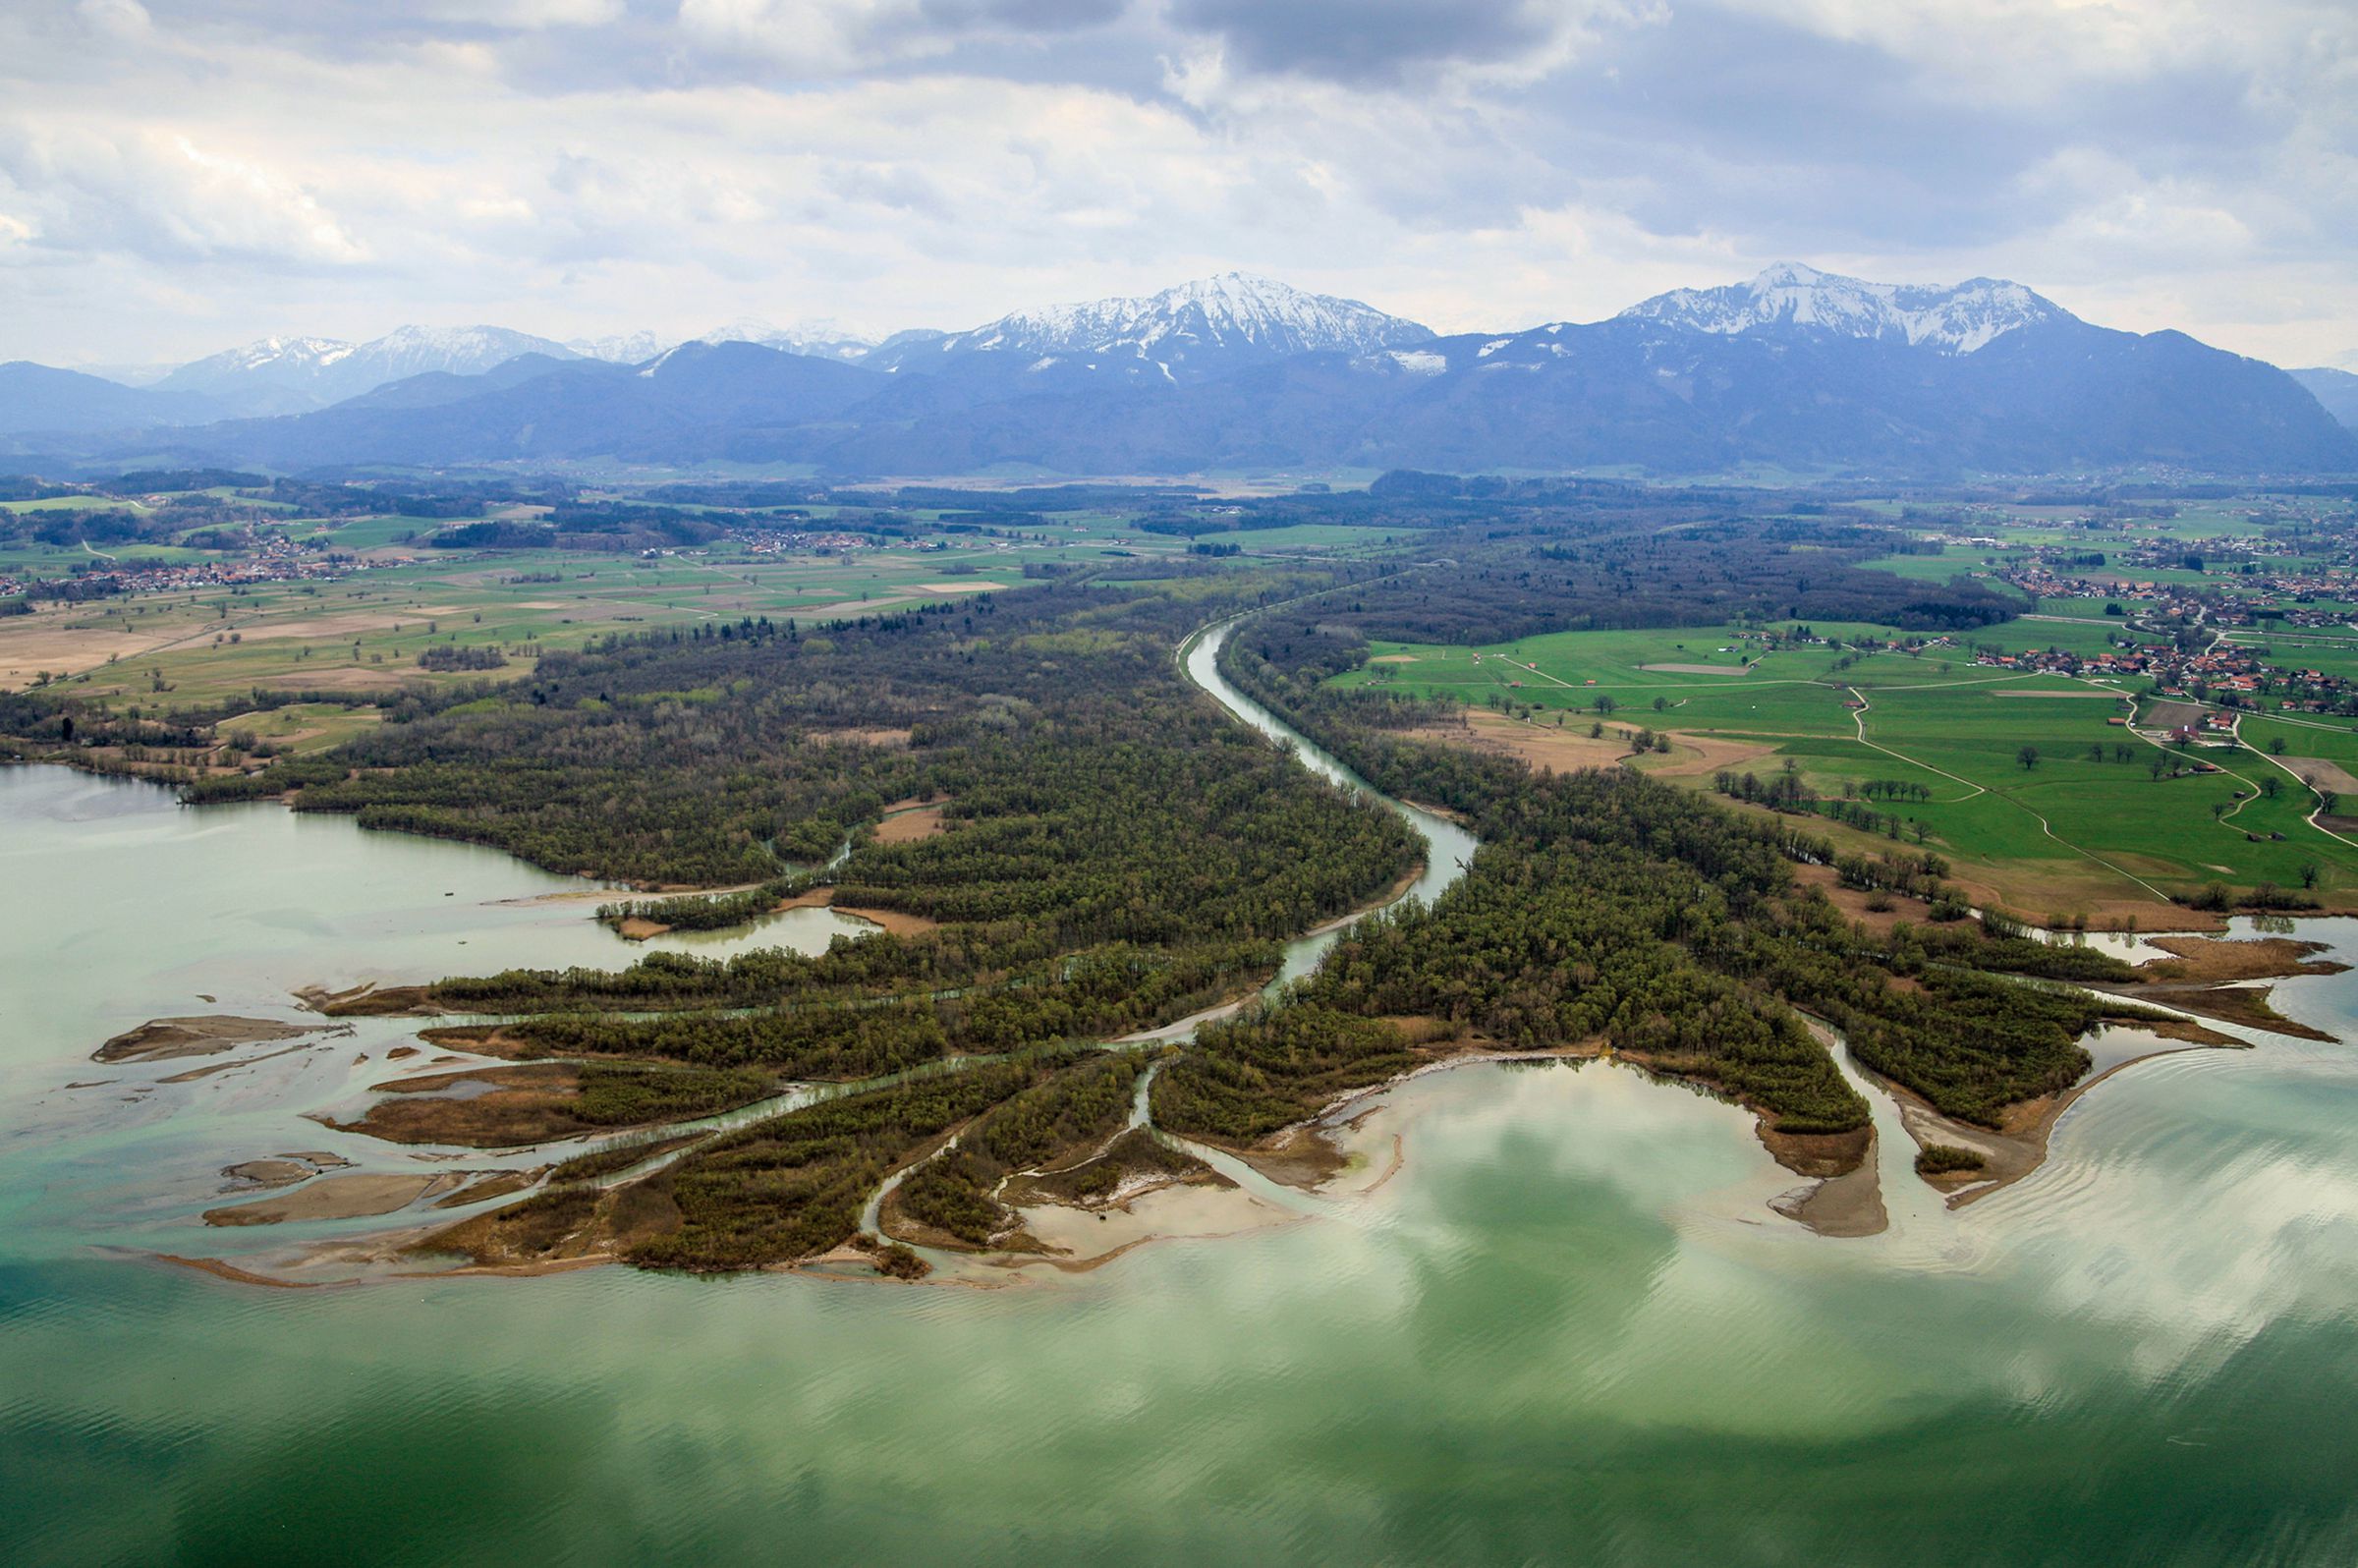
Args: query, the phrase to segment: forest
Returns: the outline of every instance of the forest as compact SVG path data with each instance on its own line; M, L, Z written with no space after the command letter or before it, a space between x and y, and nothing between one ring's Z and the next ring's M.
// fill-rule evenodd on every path
M364 824L489 843L553 869L658 884L761 883L822 864L892 801L946 800L954 830L919 845L861 848L838 879L849 901L965 922L1046 912L1089 939L1158 938L1199 921L1210 887L1260 907L1221 915L1221 929L1274 929L1312 908L1333 913L1406 866L1410 842L1395 820L1304 784L1281 756L1199 704L1169 661L1169 648L1207 609L1192 598L1062 584L873 617L813 634L767 619L606 640L584 653L545 655L530 681L396 710L392 721L333 755L192 784L193 801L289 796L298 810L357 812ZM1142 900L1135 889L1168 882L1166 896Z
M2158 1016L2127 1003L1999 976L2133 982L2130 967L2095 950L2051 948L1996 925L1897 926L1882 936L1845 920L1820 891L1796 886L1792 866L1843 862L1830 845L1779 820L1743 817L1637 772L1617 768L1539 776L1508 758L1416 743L1399 732L1427 717L1423 704L1324 687L1324 680L1366 654L1320 601L1267 613L1247 624L1222 650L1224 672L1388 793L1462 812L1484 842L1467 875L1429 909L1405 906L1353 927L1286 1008L1207 1031L1153 1085L1158 1125L1245 1142L1305 1116L1342 1091L1390 1077L1408 1057L1394 1018L1428 1016L1519 1049L1606 1046L1657 1070L1698 1081L1753 1107L1775 1133L1800 1136L1858 1133L1867 1110L1801 1023L1805 1013L1843 1031L1860 1060L1953 1115L1994 1126L2007 1105L2068 1086L2089 1068L2079 1036L2104 1018ZM1849 872L1900 882L1932 901L1962 901L1926 868L1892 856ZM1398 623L1378 622L1373 636L1399 637Z
M630 1256L658 1265L719 1269L787 1261L842 1243L873 1184L955 1130L958 1145L912 1175L897 1199L909 1219L975 1246L1010 1230L1003 1179L1088 1155L1119 1136L1146 1053L1094 1048L1263 988L1286 938L1370 902L1415 868L1419 845L1395 815L1320 784L1193 690L1172 655L1194 627L1245 613L1221 656L1225 673L1388 794L1457 812L1482 841L1468 872L1432 905L1400 904L1350 928L1317 972L1278 999L1254 1001L1166 1055L1151 1093L1157 1127L1242 1147L1456 1049L1611 1051L1747 1105L1779 1157L1856 1160L1868 1113L1807 1023L1839 1029L1860 1060L1953 1115L1987 1124L2086 1072L2081 1034L2135 1007L2050 983L2135 980L2118 961L1965 920L1869 929L1794 877L1795 865L1831 866L1842 882L1963 909L1937 856L1838 854L1798 815L1744 814L1625 768L1539 775L1511 758L1411 739L1446 702L1326 684L1366 658L1368 642L1793 615L1943 628L2002 619L2015 603L1975 583L1923 584L1857 568L1894 538L1832 505L1803 516L1750 517L1743 496L1673 526L1612 485L1529 486L1431 499L1407 479L1347 501L1306 496L1234 509L1245 517L1338 511L1388 528L1422 507L1420 545L1401 558L1309 566L1210 555L1059 571L1026 587L817 628L766 617L613 636L544 656L523 681L405 694L378 724L334 751L192 782L192 802L256 798L507 849L553 869L632 881L647 892L600 915L702 929L742 923L823 883L840 905L905 916L908 928L838 941L815 956L762 948L721 961L653 951L623 971L508 971L352 999L351 1012L409 1005L505 1018L427 1035L510 1058L585 1062L586 1123L659 1123L656 1087L884 1082L693 1147L632 1190ZM518 1206L520 1234L584 1198L560 1189ZM8 722L37 732L74 714L22 700ZM878 834L886 814L924 809L926 832ZM1165 493L1150 504L1202 518L1199 497ZM973 515L1020 524L1028 510L999 500ZM647 519L620 506L591 516L634 528Z

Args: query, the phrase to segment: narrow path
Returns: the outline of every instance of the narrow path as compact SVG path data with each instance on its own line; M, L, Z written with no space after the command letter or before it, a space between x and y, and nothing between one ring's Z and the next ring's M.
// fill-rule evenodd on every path
M2222 774L2243 786L2244 794L2229 811L2219 814L2214 819L2217 825L2226 826L2243 809L2262 797L2258 783L2222 763L2211 762ZM2168 749L2136 728L2136 721L2143 699L2130 696L2131 709L2129 731L2138 739L2165 753ZM2233 714L2233 725L2227 733L2234 744L2229 750L2251 750L2258 756L2257 749L2249 746L2240 736L2241 715L2230 709L2220 709ZM2341 836L2320 826L2318 830L2337 839ZM2232 831L2243 832L2242 828L2231 828ZM2312 826L2318 825L2312 820ZM2303 787L2308 787L2303 780Z
M2239 745L2293 778L2297 787L2316 793L2317 787L2280 759L2243 742L2238 734ZM2307 824L2323 834L2354 849L2358 849L2358 841L2325 826L2319 819L2326 813L2322 798L2305 818Z
M1857 686L1846 688L1859 706L1852 710L1859 743L1912 765L1966 786L1968 794L1953 801L1929 804L1961 804L1989 791L1987 787L1943 770L1868 739L1865 728L1865 718L1872 706Z
M2167 895L2153 884L2074 842L2054 832L2048 818L2029 805L2003 791L1995 791L1936 767L1867 739L1864 722L1869 707L1863 694L1855 686L1848 689L1862 705L1854 711L1860 743L1899 759L1968 786L1974 792L1958 801L1937 804L1958 804L1984 793L1991 793L2033 817L2046 837L2067 850L2134 883L2162 902L2169 902Z

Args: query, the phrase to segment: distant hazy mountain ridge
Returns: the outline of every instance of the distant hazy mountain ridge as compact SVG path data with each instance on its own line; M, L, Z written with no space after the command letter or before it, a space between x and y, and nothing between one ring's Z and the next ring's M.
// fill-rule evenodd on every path
M1188 474L1219 469L1630 470L1668 474L2062 474L2140 469L2292 475L2358 474L2358 440L2319 400L2349 412L2358 378L2331 371L2286 372L2166 331L2141 335L2093 326L2018 283L1979 278L1951 287L1876 284L1783 262L1743 283L1663 293L1602 321L1446 337L1363 304L1234 272L1147 295L1020 311L963 332L903 331L873 346L819 326L788 331L743 321L671 346L647 334L559 344L496 328L400 331L368 344L276 338L186 366L148 390L26 364L0 366L0 427L25 451L96 450L113 430L123 449L282 467L573 462L797 464L833 475L953 476L994 469L1072 475ZM331 408L299 412L345 385L362 389ZM254 411L298 417L223 420Z
M400 327L380 338L359 344L318 337L271 337L183 365L153 384L153 391L198 394L257 412L289 412L330 405L410 376L432 372L476 376L529 353L570 360L575 352L550 340L504 328L480 325L461 328Z
M810 322L788 330L758 319L743 319L711 329L689 340L666 338L645 330L623 335L569 340L564 346L582 357L628 364L644 364L686 342L705 343L748 342L789 353L853 362L862 359L876 346L873 341L846 331L829 322Z
M2358 374L2335 368L2319 367L2288 370L2288 374L2312 394L2328 412L2346 427L2358 430Z

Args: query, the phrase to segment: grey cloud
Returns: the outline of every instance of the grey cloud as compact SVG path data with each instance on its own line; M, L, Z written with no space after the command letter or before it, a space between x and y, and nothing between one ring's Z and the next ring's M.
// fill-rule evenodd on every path
M1292 74L1357 84L1413 81L1452 62L1491 64L1527 56L1550 42L1560 30L1563 7L1527 0L1296 0L1274 5L1263 0L1177 0L1168 15L1180 28L1220 37L1232 69Z
M1506 315L1563 309L1544 279L1579 269L1581 301L1608 308L1655 287L1669 264L1704 282L1779 254L1847 259L1895 279L1976 269L2105 277L2113 296L2175 311L2192 269L2214 267L2205 301L2270 300L2322 324L2321 358L2358 333L2358 288L2333 243L2358 220L2358 111L2349 94L2353 28L2330 28L2331 0L2254 0L2219 46L2154 46L2125 61L2045 46L2065 36L1994 0L1955 0L1847 39L1798 20L1829 8L1750 0L753 0L684 15L682 0L144 0L149 27L122 0L0 7L0 316L73 338L64 301L86 293L92 322L134 333L111 300L197 298L261 329L317 327L286 315L294 297L431 318L437 299L474 319L501 296L534 309L554 268L589 309L714 288L752 314L762 269L791 266L813 308L896 325L916 314L981 319L1022 300L1133 289L1223 265L1373 278L1478 315L1513 288ZM2030 61L2050 92L1996 79Z
M1700 5L1682 6L1659 27L1627 30L1601 40L1578 62L1519 95L1524 146L1659 234L1739 233L1767 252L1986 247L2061 218L2069 192L2026 183L2026 176L2060 148L2112 148L2150 174L2238 178L2287 134L2282 109L2263 107L2234 77L2171 71L2130 80L2092 83L2056 100L2016 106L1967 102L1873 47Z
M992 28L1063 32L1112 22L1128 10L1128 0L923 0L922 13L936 25L953 28Z

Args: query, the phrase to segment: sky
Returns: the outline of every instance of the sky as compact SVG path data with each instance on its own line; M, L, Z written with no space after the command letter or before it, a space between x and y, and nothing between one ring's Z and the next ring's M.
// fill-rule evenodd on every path
M370 338L401 324L497 323L559 338L644 330L684 337L741 317L867 331L969 326L1022 307L1151 290L1232 267L1357 299L1451 332L1600 318L1662 289L1735 281L1782 258L1891 283L2008 276L2105 326L2169 328L2282 364L2358 366L2358 12L2348 0L9 0L0 7L0 358L103 366L178 362L273 333Z

